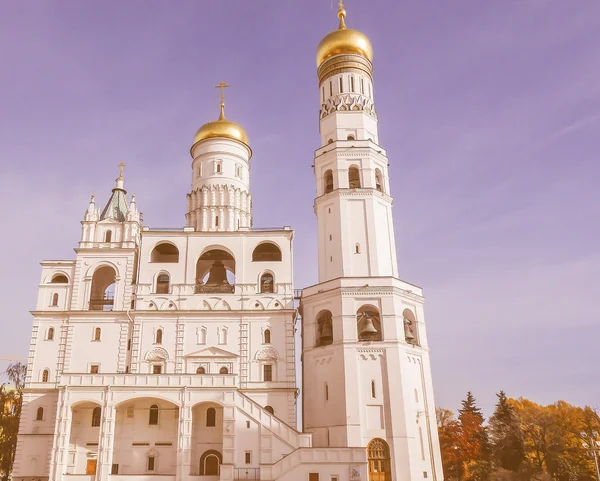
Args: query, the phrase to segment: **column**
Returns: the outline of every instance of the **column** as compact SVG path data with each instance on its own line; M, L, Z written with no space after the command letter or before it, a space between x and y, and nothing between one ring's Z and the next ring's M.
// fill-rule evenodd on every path
M51 455L49 471L49 481L61 481L65 472L68 460L68 454L70 439L72 412L71 406L68 399L69 393L64 386L59 393L54 435L53 444Z
M112 471L112 466L114 442L114 437L116 421L116 410L113 399L113 394L108 386L105 396L104 404L102 411L98 457L98 464L96 476L96 481L108 481L110 475Z
M177 466L176 481L184 481L190 476L191 464L191 446L192 424L192 413L190 404L188 399L189 395L185 386L181 393L181 400L179 412L178 429L177 460Z

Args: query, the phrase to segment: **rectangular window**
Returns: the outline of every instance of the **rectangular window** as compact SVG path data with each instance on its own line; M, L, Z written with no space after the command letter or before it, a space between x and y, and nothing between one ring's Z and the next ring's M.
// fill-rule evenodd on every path
M117 464L112 464L111 474L113 475L117 475L119 471L119 465Z
M272 380L272 365L264 365L263 367L264 379L262 379L266 382L271 382Z
M325 98L325 91L323 86L322 88L322 102L324 102Z
M364 80L362 77L360 80L361 91L361 95L362 93L364 96L365 91L364 93Z
M332 90L332 81L330 81L330 86L329 84L330 89L329 87L330 92L330 96L331 96L333 95Z
M133 418L134 416L134 408L132 407L128 407L126 410L126 417L129 418Z
M319 481L319 473L309 473L309 481Z
M153 368L153 374L161 374L162 372L162 365L154 365Z
M339 92L342 93L343 93L343 79L341 76L339 79Z
M353 92L355 91L355 87L354 78L352 75L350 78L350 84L351 92Z
M148 457L147 470L150 471L154 471L155 469L155 458L154 456L150 456Z
M331 477L331 481L339 481L339 477L336 475L332 475Z
M251 452L245 452L245 464L251 464Z
M90 372L91 374L95 374L99 373L99 365L97 364L94 364L90 365Z

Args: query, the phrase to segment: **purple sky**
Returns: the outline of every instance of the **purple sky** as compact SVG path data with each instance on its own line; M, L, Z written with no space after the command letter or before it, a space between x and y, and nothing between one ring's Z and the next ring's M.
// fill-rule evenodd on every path
M375 96L380 122L380 141L389 153L400 277L425 288L427 320L437 404L454 409L470 389L489 415L499 389L546 404L558 400L600 406L600 365L597 354L600 337L600 188L600 3L596 0L496 0L415 1L347 0L348 24L370 36L375 50ZM126 189L136 195L147 226L183 227L190 176L189 148L196 128L218 116L218 81L228 81L227 115L247 128L254 154L251 171L255 227L291 225L295 230L295 281L298 288L317 282L316 223L312 207L316 187L311 167L318 137L318 90L314 55L318 41L337 24L331 0L271 1L59 1L0 3L0 135L3 274L0 278L3 331L0 354L26 357L41 260L72 258L80 235L80 223L92 191L102 206L107 200L121 161L126 162Z

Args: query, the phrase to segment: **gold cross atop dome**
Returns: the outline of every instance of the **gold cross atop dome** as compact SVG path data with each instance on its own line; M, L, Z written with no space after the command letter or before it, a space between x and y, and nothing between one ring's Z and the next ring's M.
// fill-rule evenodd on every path
M230 85L223 81L214 87L216 88L220 88L221 90L220 115L219 120L221 120L225 119L224 112L224 108L225 104L224 102L225 94L224 96L225 88L230 87Z
M119 164L118 164L120 172L119 173L119 178L122 178L123 176L124 166L125 168L126 164L122 162Z
M249 149L249 142L247 134L240 125L232 121L226 119L224 114L225 100L225 88L230 87L226 82L222 81L214 87L220 89L220 115L218 120L206 123L196 132L191 151L193 157L193 152L195 145L204 140L212 138L226 138L235 140L245 144Z

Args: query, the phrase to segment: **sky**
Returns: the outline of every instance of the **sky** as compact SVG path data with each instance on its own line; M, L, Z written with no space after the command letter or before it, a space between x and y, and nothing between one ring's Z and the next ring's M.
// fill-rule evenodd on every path
M347 25L368 34L374 48L374 83L380 142L388 152L400 278L424 288L426 318L437 405L456 410L469 389L489 416L499 390L546 404L561 400L600 407L600 366L597 346L600 339L600 158L600 3L596 0L402 0L346 0ZM291 225L295 230L295 288L317 283L317 249L313 155L319 144L318 122L319 94L314 52L321 37L338 26L333 0L114 1L80 0L28 2L0 1L0 195L4 275L0 276L1 327L0 356L26 359L42 259L73 259L90 193L96 193L98 206L107 202L121 161L126 162L125 183L150 227L183 227L191 175L189 151L195 130L218 115L219 91L213 87L223 79L231 85L226 94L227 116L245 126L253 150L251 178L255 227Z

